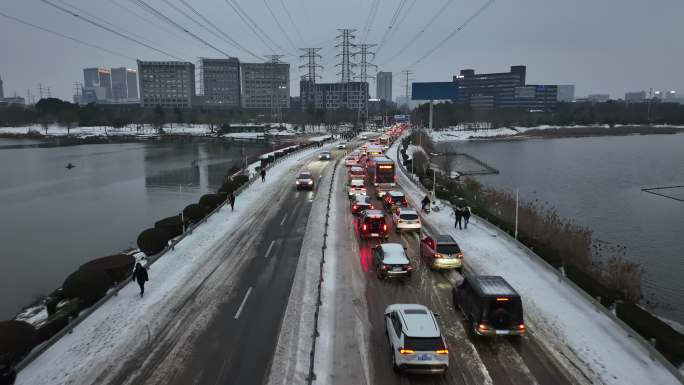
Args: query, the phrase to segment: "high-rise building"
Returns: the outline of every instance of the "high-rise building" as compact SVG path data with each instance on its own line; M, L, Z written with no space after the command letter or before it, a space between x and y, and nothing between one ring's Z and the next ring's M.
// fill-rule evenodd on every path
M377 72L376 99L384 100L388 102L392 102L392 72Z
M196 96L195 87L195 68L194 63L178 61L143 61L137 60L140 97L140 103L142 107L151 107L160 106L164 108L187 108L191 107Z
M102 99L110 99L112 96L111 87L112 89L111 76L111 70L107 68L97 67L87 68L83 69L84 79L83 89L93 90L98 96L99 101L102 94Z
M122 101L137 100L138 96L137 87L137 71L133 69L129 69L124 67L111 69L112 97L113 101Z
M557 87L558 93L557 98L559 102L571 102L575 101L575 85L558 85Z
M200 58L200 93L204 95L204 102L206 106L217 107L240 107L240 63L237 58L219 59Z
M369 88L367 82L329 83L315 83L312 88L310 82L304 80L300 82L300 93L303 109L312 104L317 109L333 109L346 108L354 110L358 110L365 106L369 97Z
M4 91L2 78L0 76L0 99L3 99L4 97Z
M526 85L526 66L511 66L509 72L497 73L476 74L473 69L465 69L460 71L460 75L454 76L453 80L456 84L458 91L456 103L469 106L475 109L481 109L488 110L502 108L517 108L531 110L546 110L555 108L557 101L558 90L556 85Z
M646 100L646 91L640 91L638 92L626 92L625 95L625 102L630 103L637 103L642 102Z
M242 108L270 109L268 108L289 108L290 104L290 79L289 75L290 67L289 63L277 63L268 62L264 63L240 63L241 101Z

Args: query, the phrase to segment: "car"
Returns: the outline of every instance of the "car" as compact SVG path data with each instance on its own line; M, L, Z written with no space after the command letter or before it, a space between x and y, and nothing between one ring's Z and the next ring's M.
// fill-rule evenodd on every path
M351 179L350 181L349 179L348 190L348 196L351 200L355 195L367 195L366 192L366 188L363 179Z
M408 207L408 203L405 196L403 192L396 190L389 190L384 194L383 201L383 205L385 209L391 212L397 207Z
M303 171L305 172L300 172L296 179L296 186L297 190L307 189L312 190L313 190L314 186L314 180L312 174L308 171Z
M420 233L422 227L420 218L418 212L415 210L407 208L397 207L393 212L393 221L396 232L405 231L419 231Z
M460 285L453 288L452 292L454 307L460 309L466 322L469 331L481 336L522 336L526 330L523 314L522 302L518 293L501 276L485 276L475 275L465 277Z
M366 175L365 169L363 167L357 166L353 166L349 169L348 174L348 178L349 180L354 179L365 179Z
M346 142L341 142L343 143L339 143L337 146L337 149L346 149Z
M326 151L319 153L319 160L331 160L332 158L332 156L330 152Z
M426 260L426 262L431 269L455 269L461 271L463 267L463 254L458 244L450 235L441 234L434 237L427 236L421 239L420 246L421 257Z
M384 316L386 333L390 347L392 367L396 371L405 371L440 374L446 372L449 366L449 351L448 346L437 321L437 315L424 305L416 304L391 304L385 309Z
M345 158L345 166L350 167L357 166L358 164L358 155L352 154Z
M359 136L360 141L361 140L365 140L367 139L367 135L363 134Z
M413 267L402 245L398 243L385 243L377 246L372 249L372 254L378 277L382 279L387 278L393 278L397 277L410 278Z
M357 215L361 214L364 210L374 209L374 205L373 205L370 197L366 195L354 195L351 200L350 205L351 211L353 215Z
M366 210L360 214L357 220L357 225L359 232L359 236L361 239L374 238L388 239L389 235L388 226L385 220L384 212L374 209L372 210Z

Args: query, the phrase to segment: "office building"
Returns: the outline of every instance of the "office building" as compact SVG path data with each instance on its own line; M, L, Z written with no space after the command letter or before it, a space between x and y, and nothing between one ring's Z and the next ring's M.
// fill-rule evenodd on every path
M610 99L610 95L608 94L589 94L587 97L587 101L592 102L606 102Z
M573 85L558 85L557 88L558 92L557 94L557 98L559 102L574 102L575 100L575 86Z
M256 109L285 108L289 108L290 104L290 65L287 63L277 63L267 62L265 63L240 63L241 104L243 108Z
M112 96L111 87L112 89L111 74L111 70L107 68L98 67L88 68L83 69L84 79L83 89L93 90L94 93L98 95L98 100L110 99Z
M24 106L26 103L25 98L16 96L12 96L14 97L7 97L0 99L0 105L19 105Z
M558 87L554 85L526 85L526 66L510 66L510 72L477 74L471 69L461 70L459 75L454 76L453 80L457 86L457 94L456 103L469 106L474 109L490 110L501 108L517 108L529 110L549 110L555 108L558 98Z
M3 99L4 97L4 91L2 78L0 76L0 99Z
M377 81L376 88L376 99L383 100L390 102L392 101L392 72L378 72L376 80Z
M201 58L199 63L200 69L200 92L204 97L204 106L211 107L236 108L241 106L240 99L240 63L237 58L217 59Z
M177 61L142 61L138 60L138 75L139 81L140 103L142 107L151 107L160 106L164 108L187 108L192 107L196 99L195 84L195 67L193 63Z
M117 102L132 101L138 99L138 90L137 71L133 69L129 69L124 67L119 68L112 68L111 71L112 93L112 99Z
M369 88L367 82L329 83L315 83L312 88L312 82L304 80L300 82L300 92L302 108L312 105L317 109L332 109L346 108L354 110L358 110L366 107L369 96Z
M644 102L646 99L646 91L640 91L638 92L629 92L625 93L625 99L624 97L625 102L630 103L635 103Z

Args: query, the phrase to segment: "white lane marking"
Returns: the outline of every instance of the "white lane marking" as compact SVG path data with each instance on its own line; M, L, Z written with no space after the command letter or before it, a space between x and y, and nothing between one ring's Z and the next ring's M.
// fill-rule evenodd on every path
M252 287L250 286L247 291L245 296L243 300L234 317L234 319L238 319L248 298L251 293L252 289Z
M274 245L275 241L274 239L270 244L264 256L264 258L268 258L271 251Z
M297 190L295 197L295 198L299 198L300 194L299 190L298 192Z
M286 213L282 220L280 224L280 226L283 226L287 218L289 213Z

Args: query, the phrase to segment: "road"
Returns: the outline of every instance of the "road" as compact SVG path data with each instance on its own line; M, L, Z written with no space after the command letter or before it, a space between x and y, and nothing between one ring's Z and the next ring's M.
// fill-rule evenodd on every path
M563 369L548 355L536 340L532 331L519 340L476 338L466 332L462 319L451 304L451 287L462 278L456 271L434 272L424 266L419 257L419 237L417 233L398 234L391 228L389 242L403 244L415 267L411 282L378 280L371 259L371 248L380 241L360 241L350 211L345 187L346 177L337 178L334 211L336 239L336 276L333 285L337 294L335 300L335 332L329 353L334 356L326 377L316 383L335 384L360 383L371 384L504 384L508 385L547 384L567 385L573 382ZM422 303L440 315L440 323L450 348L450 369L444 376L396 374L391 367L390 353L384 330L384 309L391 303ZM423 228L423 234L438 234L437 229ZM382 207L380 200L374 198L375 207ZM345 175L346 170L338 170L339 175ZM418 202L411 202L413 207L419 207ZM387 223L391 224L391 218L386 215Z
M161 333L152 337L149 344L126 363L110 384L259 384L264 382L269 370L301 250L302 243L312 203L320 186L316 183L314 191L296 191L293 180L296 173L292 172L288 176L274 199L256 210L249 220L226 239L218 249L206 276L198 277L198 285L185 293L180 306L172 310L173 316L163 320L166 324ZM313 160L301 168L310 170L317 181L334 161ZM196 323L203 326L197 328L191 326ZM201 298L214 298L203 302ZM334 156L341 155L335 151Z

